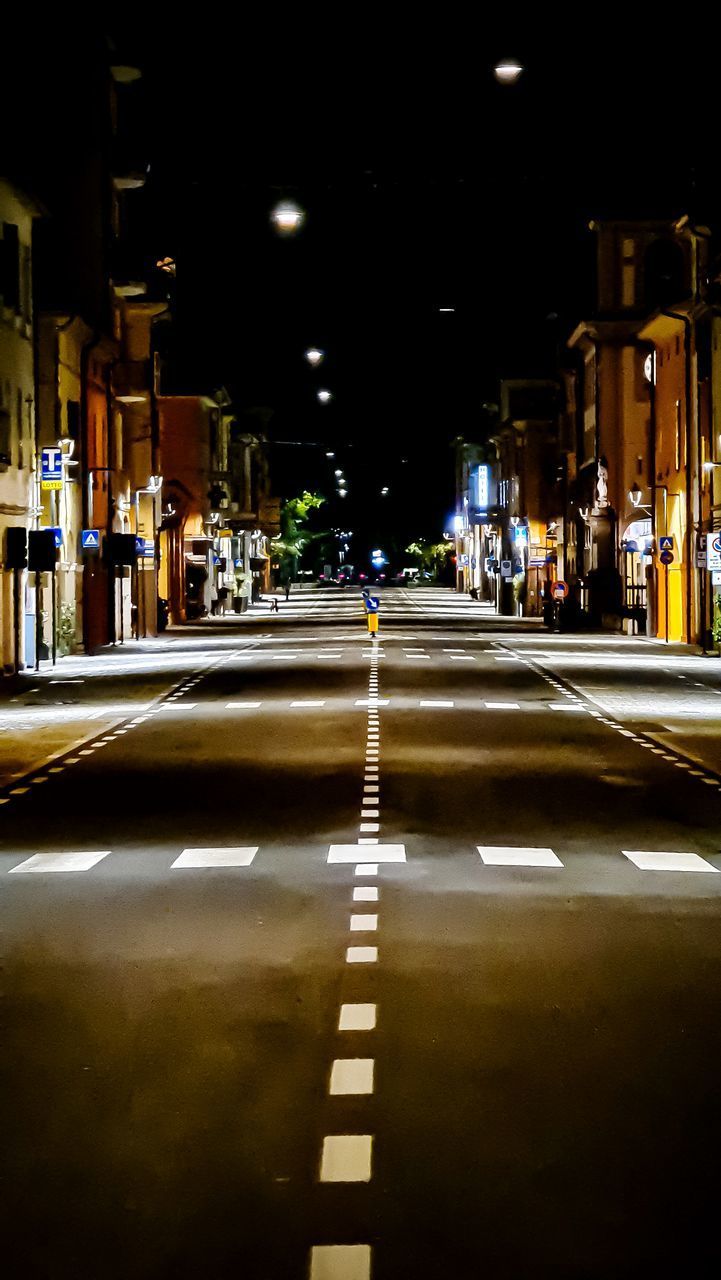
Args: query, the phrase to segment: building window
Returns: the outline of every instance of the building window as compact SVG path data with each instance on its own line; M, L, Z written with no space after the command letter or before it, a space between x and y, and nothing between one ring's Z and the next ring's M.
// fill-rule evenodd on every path
M3 235L0 244L0 291L5 307L17 312L20 305L20 266L18 228L15 224L3 223Z

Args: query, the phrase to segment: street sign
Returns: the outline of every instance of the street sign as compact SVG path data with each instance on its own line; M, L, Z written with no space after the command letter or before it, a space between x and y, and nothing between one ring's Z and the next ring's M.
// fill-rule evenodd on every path
M141 554L143 557L150 558L154 558L155 554L155 544L153 539L144 538L140 540L143 544Z
M662 551L674 552L674 539L672 535L659 536L659 550Z
M471 566L474 570L477 566L477 559L474 555L471 559Z
M717 531L712 533L707 534L707 568L711 570L721 570L721 532Z
M100 546L100 533L98 529L85 529L81 531L81 549L86 552L99 550Z
M501 577L508 578L512 577L512 560L501 560Z
M712 586L721 586L721 571L717 570L712 572Z
M54 543L56 548L61 548L63 541L62 529L56 525L51 527L43 527L44 531L53 533L54 537Z
M674 555L672 551L666 550L662 550L659 557L661 563L666 566L671 565L674 561Z
M561 579L552 584L552 592L553 598L559 600L566 599L569 593L569 588L567 583Z
M42 448L41 453L41 490L63 490L63 472L62 451L58 446Z

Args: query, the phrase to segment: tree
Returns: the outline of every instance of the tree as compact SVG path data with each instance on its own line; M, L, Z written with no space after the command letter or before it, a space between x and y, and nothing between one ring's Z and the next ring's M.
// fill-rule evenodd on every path
M278 557L280 568L280 582L289 582L296 576L300 560L304 550L309 543L325 536L325 532L312 532L305 527L313 511L318 509L327 501L320 495L304 490L300 496L286 500L281 507L280 516L280 537L273 540L271 546L273 554Z
M447 541L443 541L433 544L420 540L411 543L406 549L406 553L413 559L420 569L430 573L437 579L447 566L448 558L453 549L453 544Z

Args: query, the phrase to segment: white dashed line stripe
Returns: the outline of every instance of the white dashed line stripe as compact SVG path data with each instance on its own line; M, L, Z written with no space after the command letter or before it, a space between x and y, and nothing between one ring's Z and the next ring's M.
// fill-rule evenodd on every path
M377 1007L375 1003L361 1004L348 1003L341 1006L338 1025L338 1031L366 1031L375 1029L377 1017Z
M310 1272L310 1280L371 1280L371 1246L364 1244L345 1244L343 1245L324 1245L314 1246L311 1251Z
M261 706L261 702L230 702L226 704L225 703L226 709L256 709Z
M320 1182L366 1182L371 1180L372 1146L372 1135L355 1135L331 1135L324 1138L321 1161Z
M374 851L374 865L381 863L406 863L406 849L404 844L379 844ZM327 862L331 864L358 863L358 847L354 844L330 844L328 853Z
M501 710L520 710L520 704L511 702L485 702L486 709Z
M353 901L374 902L378 901L379 892L377 886L359 886L353 889Z
M378 947L354 947L347 947L346 954L346 962L350 964L353 963L376 963L378 959Z
M246 866L251 865L258 851L258 846L252 847L196 848L186 848L172 864L172 868L202 868Z
M548 867L562 867L563 864L554 852L549 848L520 847L510 846L476 846L484 864L499 866Z
M89 870L110 854L109 850L88 852L64 852L36 854L27 859L9 870L9 874L70 872L80 872Z
M421 700L419 704L421 707L434 708L453 708L455 705L454 701L444 700Z
M291 708L311 708L324 707L326 704L325 700L297 700L290 703Z
M354 914L350 916L349 928L351 932L377 931L378 925L378 914Z
M332 1064L329 1086L329 1094L333 1096L344 1095L371 1095L374 1090L374 1058L343 1058L334 1060Z
M624 856L637 866L640 870L709 873L717 873L720 869L713 866L703 858L693 853L638 851L621 850Z

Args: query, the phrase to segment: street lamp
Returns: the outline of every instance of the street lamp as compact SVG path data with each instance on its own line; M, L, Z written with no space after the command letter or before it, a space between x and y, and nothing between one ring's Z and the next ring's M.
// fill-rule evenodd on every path
M337 478L341 478L343 474L343 473L342 469L336 469L334 473Z
M494 74L497 81L504 85L510 85L516 83L524 69L523 65L516 59L503 59L498 62L494 68Z
M317 396L318 400L322 403L328 403L332 398L332 393L328 390L322 389L317 392Z
M271 219L280 235L292 235L300 229L305 219L305 215L302 209L292 201L282 201L272 210Z
M332 451L326 451L326 455L325 456L330 459L334 459L336 454Z
M344 498L347 494L347 490L344 488L340 488L338 491L338 496L342 498Z
M316 367L322 363L325 354L320 348L310 347L305 353L305 358L312 367Z

